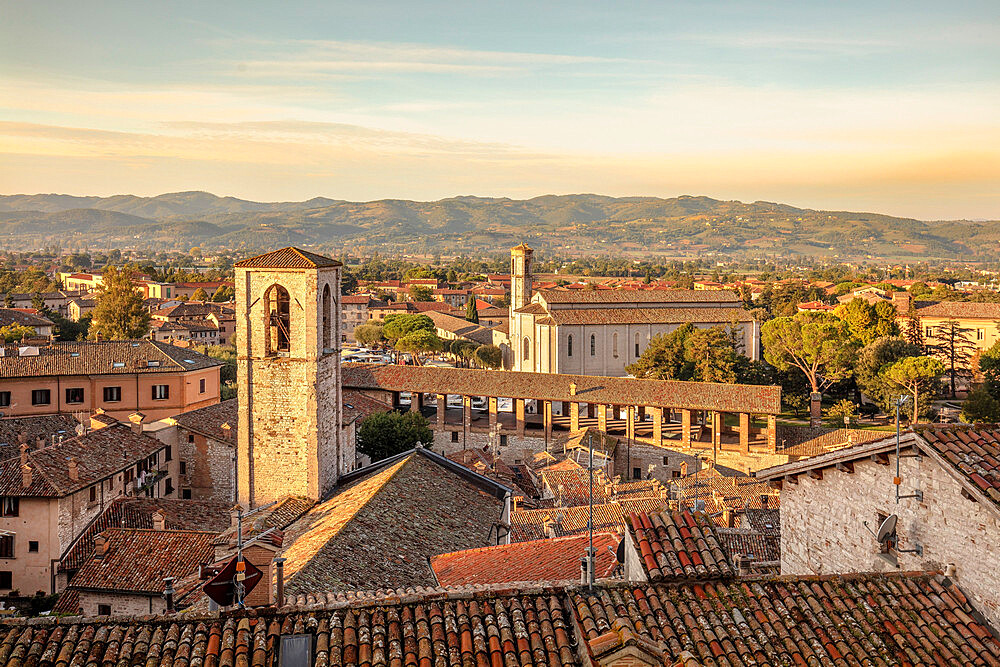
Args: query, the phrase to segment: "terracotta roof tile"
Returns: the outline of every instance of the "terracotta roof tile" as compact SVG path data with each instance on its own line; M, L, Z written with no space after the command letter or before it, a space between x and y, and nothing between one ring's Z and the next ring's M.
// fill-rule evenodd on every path
M904 664L915 665L992 665L1000 661L1000 641L970 615L971 608L959 590L942 586L932 575L891 576L865 574L840 577L793 577L732 582L703 582L699 584L607 587L588 594L584 589L570 594L586 639L591 642L612 628L616 622L666 646L665 655L675 658L688 651L700 664L757 665L765 664L814 665Z
M179 372L221 366L222 362L192 350L149 340L124 341L55 342L38 348L38 354L34 356L19 356L18 346L0 346L0 378L33 377L59 375L110 375L119 374Z
M714 524L708 516L703 513L661 511L656 513L635 513L629 516L630 531L647 575L651 581L683 581L687 580L731 578L735 573L720 540Z
M741 303L740 299L736 293L728 290L646 289L642 290L617 289L600 290L539 290L537 294L549 304L622 303L707 303L726 302Z
M32 312L26 312L27 309L4 308L0 308L0 327L11 325L17 325L29 327L48 327L53 326L53 322L47 318Z
M112 425L27 453L27 464L31 471L31 485L26 488L23 484L21 458L17 457L0 461L0 495L25 496L60 497L99 482L155 454L166 446L163 442L143 434L134 433L128 425ZM70 458L77 461L76 480L72 476L70 470Z
M161 499L130 497L116 499L92 521L69 547L60 562L60 570L77 570L94 555L94 537L111 528L153 529L153 515L158 512L163 515L166 529L219 532L229 527L230 519L228 503L198 500Z
M586 531L589 513L588 505L571 507L557 507L538 509L516 509L511 512L512 541L521 541L547 538L547 527L557 536L577 534ZM642 498L633 500L626 500L594 505L594 531L624 533L627 529L628 514L638 512L653 512L663 510L668 504L668 500L659 498Z
M919 431L919 436L953 466L955 470L973 484L1000 508L1000 429L992 428L927 428Z
M277 268L306 269L343 266L339 261L294 247L288 247L245 259L234 264L235 268Z
M490 583L579 581L581 574L580 560L585 556L590 535L582 534L550 539L544 539L452 552L431 557L430 564L439 585L448 587ZM594 545L597 552L595 573L598 578L605 578L612 575L617 566L614 552L621 538L611 533L596 533L594 537Z
M987 319L992 321L1000 319L1000 303L979 302L943 301L939 302L917 301L913 304L918 315L922 317L937 317L951 319Z
M165 577L180 578L197 569L200 564L210 562L215 554L211 543L216 533L202 531L136 529L111 528L103 533L108 539L105 555L101 558L93 558L83 563L80 569L72 579L71 586L77 590L95 589L149 593L159 593L163 591Z
M321 665L468 665L472 666L545 665L550 667L591 664L591 656L612 655L617 647L631 646L651 654L652 661L667 665L726 665L733 667L768 665L996 665L1000 660L1000 642L978 618L958 588L944 586L932 575L913 573L898 575L861 574L842 577L786 577L676 585L597 585L592 592L578 586L504 585L465 589L409 589L372 594L332 595L318 590L294 598L298 606L237 612L101 619L86 623L78 618L6 619L0 623L0 664L16 667L32 664L212 665L276 665L282 635L305 634L314 636L315 662Z
M230 441L235 444L237 439L238 415L237 398L222 401L216 404L179 414L170 419L183 428L214 439L221 442ZM222 428L224 424L228 425L229 429Z
M667 308L600 308L578 309L555 309L548 312L552 323L558 325L575 325L636 324L708 323L725 324L732 322L747 322L752 320L752 316L744 308L676 307Z
M75 437L78 423L74 418L68 415L43 415L45 416L13 417L0 419L0 458L6 458L19 455L19 446L22 440L28 444L31 448L35 448L37 439L42 438L46 443L50 443L54 435L62 433L63 437Z
M344 363L342 368L344 387L358 389L382 389L390 391L415 391L434 394L446 389L451 394L601 403L609 405L637 405L773 414L780 413L780 387L708 383L558 374L392 365L376 366L365 364ZM576 384L576 394L570 394L570 384Z

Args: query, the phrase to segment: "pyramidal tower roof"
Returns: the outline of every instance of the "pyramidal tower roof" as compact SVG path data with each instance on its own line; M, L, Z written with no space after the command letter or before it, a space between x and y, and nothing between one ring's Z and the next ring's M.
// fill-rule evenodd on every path
M335 267L343 265L339 261L294 247L291 246L259 255L237 262L234 267L241 268L275 268L308 269L327 267Z

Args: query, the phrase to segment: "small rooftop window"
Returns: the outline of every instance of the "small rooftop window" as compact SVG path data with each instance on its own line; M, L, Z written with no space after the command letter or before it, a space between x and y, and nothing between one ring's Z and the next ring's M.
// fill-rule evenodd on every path
M77 352L71 352L71 357L79 357L81 353Z
M140 343L138 342L134 342L130 345L132 345L132 347L139 347L140 345Z
M113 362L112 364L113 368L121 368L125 367L125 363L123 362Z
M189 359L184 359L184 362L188 364L193 364L197 363L193 360Z
M147 366L150 367L157 367L161 366L160 361L154 360L148 360L147 362Z

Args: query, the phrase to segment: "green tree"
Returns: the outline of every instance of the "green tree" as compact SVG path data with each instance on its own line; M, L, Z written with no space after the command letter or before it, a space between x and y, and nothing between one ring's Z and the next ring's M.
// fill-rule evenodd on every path
M414 284L409 286L408 291L409 298L414 301L425 302L433 300L433 291L430 287L425 285Z
M721 326L704 329L694 329L685 342L685 360L694 366L694 379L707 382L733 383L737 382L737 372L741 355L735 349L732 339Z
M971 361L976 349L975 343L971 339L972 330L961 326L957 320L946 320L938 325L935 331L935 343L927 345L928 351L945 364L949 378L950 394L953 399L957 394L957 385L960 378L967 378L971 376Z
M668 333L654 336L647 347L637 361L627 366L625 370L631 375L638 378L647 378L665 380L687 380L692 378L694 373L693 365L686 359L685 350L687 340L695 328L692 324L687 323Z
M385 338L382 325L375 323L358 325L353 332L353 336L356 341L362 345L368 346L383 342Z
M371 414L360 423L357 439L357 450L367 456L374 462L413 449L418 443L429 448L433 443L433 434L428 425L428 420L418 413L409 411L403 414L396 412L384 412Z
M86 339L88 333L91 320L91 316L89 313L81 317L79 321L75 322L57 314L51 313L47 316L54 322L55 326L54 330L57 340L64 341L74 341Z
M918 347L922 353L925 349L925 342L923 333L922 322L916 310L911 303L902 332L903 337L912 345Z
M418 329L410 332L395 341L394 346L396 350L403 352L409 352L414 354L429 353L440 351L443 347L443 341L433 331L429 331L425 329Z
M395 341L416 330L425 330L432 333L436 331L436 327L430 317L424 314L390 314L384 320L383 333L386 338L391 341Z
M212 296L211 300L218 303L227 302L234 298L235 294L234 288L227 285L220 285Z
M4 308L14 308L14 301L12 293L8 291L4 296Z
M837 427L848 427L855 421L857 413L857 406L851 401L847 399L842 399L830 408L827 413L827 419L830 426Z
M31 327L26 326L15 323L0 327L0 338L7 343L15 343L20 341L26 336L30 337L36 334L35 330Z
M210 345L193 345L191 349L223 362L223 365L220 370L220 380L225 384L235 384L237 377L237 360L235 347L230 346Z
M44 312L47 310L46 308L44 299L41 293L35 292L32 296L31 302L34 309L40 312Z
M869 398L876 403L887 413L892 409L893 402L898 392L888 383L882 372L883 368L906 357L922 355L922 349L899 337L883 337L875 340L860 351L854 366L854 376L859 389Z
M984 382L984 388L995 398L1000 399L1000 340L991 347L980 355L979 362L980 370L983 376Z
M203 302L208 300L208 294L203 288L199 287L195 291L192 296L191 299L195 301L201 301Z
M479 319L478 311L476 307L476 299L470 296L468 302L467 300L465 317L466 321L478 324L480 320Z
M934 392L942 374L946 371L944 365L940 360L927 356L910 356L902 359L885 367L883 373L888 383L892 386L908 392L912 402L912 414L911 423L917 423L919 416L928 409L928 394Z
M482 367L493 369L498 369L502 366L503 356L501 349L495 345L490 344L478 346L473 354L475 359Z
M983 387L978 387L971 392L962 404L960 417L964 422L973 424L994 423L1000 422L1000 402Z
M132 282L134 271L128 267L119 268L109 265L103 272L103 278L96 299L90 331L91 338L101 337L111 340L116 340L140 338L148 334L150 316L144 305L142 297L135 289Z
M885 336L897 336L899 328L896 322L896 310L890 302L883 302L873 305L861 299L856 298L836 309L835 314L847 323L852 335L863 345L868 345L876 339Z
M857 345L846 322L832 315L825 313L802 312L792 317L779 317L764 324L760 330L766 360L780 370L795 368L804 373L812 392L819 392L834 382L850 377Z

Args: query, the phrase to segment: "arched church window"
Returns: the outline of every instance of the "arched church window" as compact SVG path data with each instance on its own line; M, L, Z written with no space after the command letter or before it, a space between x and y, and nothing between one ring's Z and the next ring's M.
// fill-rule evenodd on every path
M613 357L618 358L618 332L614 332L612 340L613 344Z
M573 336L570 334L567 339L567 356L572 358L573 354Z
M323 330L322 346L324 350L333 349L333 316L332 297L329 284L324 286L322 301L322 317Z
M593 333L590 338L590 356L596 356L596 337Z
M530 341L527 336L523 338L523 360L529 360L530 354Z
M269 288L265 296L265 306L267 314L267 354L273 354L290 351L290 299L288 291L282 286L276 284Z

